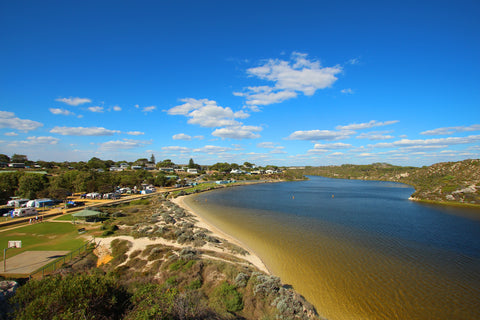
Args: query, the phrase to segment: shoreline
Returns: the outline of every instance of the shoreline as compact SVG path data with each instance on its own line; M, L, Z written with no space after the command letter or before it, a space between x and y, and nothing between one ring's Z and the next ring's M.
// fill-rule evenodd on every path
M192 208L185 202L185 198L193 195L188 195L184 196L180 196L170 200L172 202L187 211L199 221L195 224L198 226L206 229L213 233L213 235L226 240L240 247L249 253L244 256L238 256L241 258L249 262L261 271L267 273L265 274L271 275L270 271L261 258L250 248L241 241L225 232L214 225L206 219L202 217L200 213Z

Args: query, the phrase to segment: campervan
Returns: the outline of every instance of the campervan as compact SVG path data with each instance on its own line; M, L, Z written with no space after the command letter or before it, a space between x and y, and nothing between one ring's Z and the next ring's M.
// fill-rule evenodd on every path
M13 216L16 217L20 217L36 215L38 214L37 210L34 208L18 208L13 211Z

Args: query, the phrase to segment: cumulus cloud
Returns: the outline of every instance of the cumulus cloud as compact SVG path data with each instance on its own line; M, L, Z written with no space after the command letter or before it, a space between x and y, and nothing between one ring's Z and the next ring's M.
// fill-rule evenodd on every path
M206 145L206 146L192 150L195 152L211 154L223 153L226 152L231 151L234 149L227 147L223 147L210 145Z
M247 73L251 76L268 81L273 82L273 86L266 86L248 87L245 92L241 93L235 92L234 95L246 97L247 101L247 105L267 105L284 101L284 100L296 97L300 93L309 96L313 95L317 90L331 87L337 79L336 75L342 72L341 66L329 67L322 67L319 61L309 60L307 54L293 52L289 61L274 59L270 59L266 61L261 65L253 68L247 69Z
M20 143L31 145L46 144L54 145L58 143L60 140L57 138L49 136L43 136L35 137L37 136L33 136L31 137L27 137L27 140L25 141L20 141Z
M49 136L38 136L40 137L34 136L30 136L32 137L27 137L27 140L15 141L11 142L9 146L27 146L46 145L57 145L60 140L57 138Z
M351 124L344 126L337 126L336 129L339 130L357 130L366 129L374 127L384 126L394 124L400 122L397 120L387 121L383 122L379 122L375 120L372 120L366 123L352 124Z
M99 106L91 106L93 107L89 107L88 110L95 113L102 113L104 112L104 108Z
M186 98L181 100L184 104L176 106L168 110L167 113L171 115L182 115L191 118L186 122L204 127L238 126L243 124L235 120L236 118L240 119L244 119L250 115L243 111L233 112L231 108L218 106L216 101L205 99Z
M314 145L314 149L321 150L329 150L344 149L352 147L352 145L339 142L338 143L324 144L316 144Z
M78 106L78 105L91 102L91 100L87 98L71 97L69 98L64 98L54 99L57 101L65 103L72 106Z
M49 110L52 114L59 115L63 115L67 116L71 115L75 115L75 113L71 112L71 111L60 108L50 108Z
M144 107L142 110L142 112L154 112L152 111L156 110L157 107L155 106L147 106L149 107Z
M390 131L371 131L373 132L363 133L355 137L358 139L368 139L373 141L374 140L385 140L392 139L395 137L394 136L387 134L392 132Z
M338 131L324 130L309 130L307 131L297 131L293 132L290 136L285 139L290 140L303 140L314 141L321 140L332 141L336 140L347 139L356 132L349 130Z
M258 143L257 146L259 148L263 148L272 149L276 147L275 143L271 142L261 142L263 143Z
M82 136L107 136L119 133L122 133L117 130L112 130L106 129L102 127L65 127L56 126L49 132L63 135Z
M123 109L119 106L113 106L112 110L113 109L114 111L118 111L117 112L122 110Z
M476 124L468 126L463 126L447 127L439 128L422 132L420 133L423 135L448 135L453 134L459 132L463 132L480 131L480 124Z
M355 92L350 88L345 88L347 89L343 89L342 88L341 93L346 94L352 94Z
M465 137L453 137L433 139L416 139L418 140L403 139L390 143L378 143L370 146L372 147L379 148L405 147L403 148L420 147L424 148L427 147L437 148L453 145L465 144L476 143L480 141L480 135L473 135Z
M15 132L7 132L3 134L6 136L17 136L19 135Z
M127 149L131 149L135 148L142 147L147 144L151 144L150 143L149 141L133 140L129 139L124 139L122 140L110 141L102 143L99 144L101 150L106 150Z
M127 132L128 135L132 135L136 136L138 135L142 135L146 134L144 132L136 131L131 131Z
M182 133L178 134L176 134L172 136L172 139L175 140L183 140L188 141L192 139L193 138L189 135Z
M167 147L162 147L162 150L168 152L172 152L189 153L191 151L190 149L186 147L176 146L165 146Z
M14 112L0 111L0 128L10 128L26 132L35 130L44 125L39 122L31 120L25 119L21 119L15 116Z
M260 132L263 128L256 126L234 126L230 127L216 129L211 135L222 138L239 139L255 139L261 136L255 132Z

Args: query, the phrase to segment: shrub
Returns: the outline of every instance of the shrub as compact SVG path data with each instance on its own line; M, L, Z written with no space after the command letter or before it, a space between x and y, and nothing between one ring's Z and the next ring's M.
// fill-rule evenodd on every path
M214 308L218 309L219 308L227 311L232 313L240 311L244 308L242 294L236 290L235 286L231 285L227 282L223 282L220 286L216 287L213 292L211 297Z
M74 319L78 318L91 319L120 319L125 310L129 305L129 296L124 289L117 284L112 278L94 274L70 274L63 278L59 275L39 280L32 280L28 282L22 287L19 288L13 300L13 304L16 308L13 315L13 319Z

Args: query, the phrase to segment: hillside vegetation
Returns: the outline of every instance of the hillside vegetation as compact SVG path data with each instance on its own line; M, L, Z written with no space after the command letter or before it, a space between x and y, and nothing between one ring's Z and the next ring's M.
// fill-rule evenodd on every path
M381 163L376 163L369 165L350 165L314 167L307 167L302 170L303 174L308 175L316 175L333 178L391 181L412 185L415 189L411 199L457 203L480 205L480 159L469 159L464 161L454 162L445 162L419 168L415 167L404 167Z

